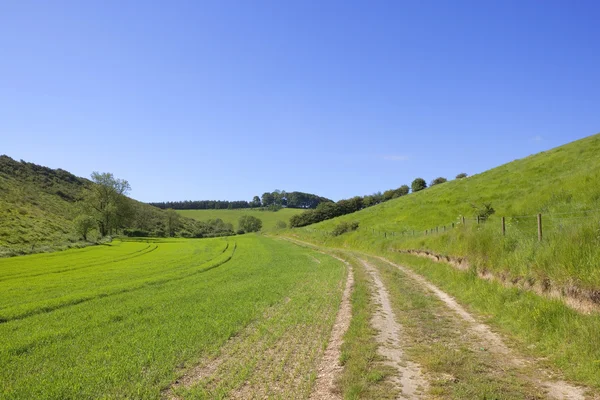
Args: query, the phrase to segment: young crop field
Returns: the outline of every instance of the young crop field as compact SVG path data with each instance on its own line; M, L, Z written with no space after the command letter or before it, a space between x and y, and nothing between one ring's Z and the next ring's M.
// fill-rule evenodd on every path
M265 211L258 209L236 209L230 210L226 209L218 210L177 210L177 212L184 216L198 220L203 221L220 218L226 223L231 223L237 230L239 218L244 215L248 215L256 217L262 220L263 226L263 230L274 230L278 221L283 221L289 227L289 219L294 215L301 213L303 209L283 208L277 211Z
M347 270L343 263L329 256L282 241L255 235L212 239L116 241L108 245L0 260L0 399L117 398L157 399L162 398L269 397L290 398L307 397L316 379L318 364L328 341L341 299Z

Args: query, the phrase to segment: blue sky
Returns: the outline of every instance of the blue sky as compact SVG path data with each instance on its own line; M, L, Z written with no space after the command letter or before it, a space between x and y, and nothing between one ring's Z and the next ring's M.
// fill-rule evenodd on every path
M453 178L458 172L477 173L512 160L600 132L600 3L593 1L436 1L212 1L106 1L0 2L0 153L88 177L92 171L111 172L130 181L133 197L143 201L199 199L247 199L275 189L306 191L337 199L398 187L420 176L429 181L439 176Z

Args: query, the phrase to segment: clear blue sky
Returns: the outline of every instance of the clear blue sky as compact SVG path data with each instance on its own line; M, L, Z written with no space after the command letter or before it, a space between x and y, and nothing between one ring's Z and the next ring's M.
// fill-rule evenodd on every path
M50 1L18 1L0 2L0 153L88 177L92 171L111 172L130 181L133 197L143 201L199 199L247 199L275 189L310 191L336 200L401 186L420 176L429 181L438 176L452 178L459 172L475 173L600 131L600 2L594 1L303 1Z

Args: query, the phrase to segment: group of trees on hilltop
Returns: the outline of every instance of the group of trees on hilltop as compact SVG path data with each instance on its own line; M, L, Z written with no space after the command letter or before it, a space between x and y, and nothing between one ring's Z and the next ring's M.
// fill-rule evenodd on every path
M278 190L274 190L276 191L263 193L261 197L255 195L251 201L240 200L236 201L206 200L193 201L189 200L185 201L154 202L148 204L163 209L174 209L178 210L199 209L234 209L257 208L277 209L282 207L311 209L316 207L323 202L332 202L331 200L317 195L301 192L289 192Z
M383 193L379 192L361 197L357 196L350 199L344 199L337 202L325 202L321 203L313 210L308 210L300 214L295 215L290 218L290 227L301 227L322 221L358 211L365 208L409 194L409 191L416 192L427 188L427 182L422 178L416 178L411 184L411 188L407 185L403 185L396 189L387 190ZM429 186L432 186L446 182L446 178L440 177L433 180ZM462 173L457 176L457 179L466 177L467 173Z

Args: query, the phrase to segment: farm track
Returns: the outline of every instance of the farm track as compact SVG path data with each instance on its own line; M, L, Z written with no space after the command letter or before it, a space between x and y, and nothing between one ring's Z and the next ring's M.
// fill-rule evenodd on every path
M358 259L362 264L373 280L374 289L372 295L374 302L380 307L372 317L372 326L378 331L377 340L379 344L378 352L387 360L383 362L397 370L398 376L392 376L390 380L394 383L400 394L398 398L411 400L423 398L423 394L428 386L428 382L424 377L420 366L412 361L408 360L403 350L403 332L402 328L395 318L391 303L389 294L382 281L375 267L363 259Z
M577 386L561 380L552 379L553 374L542 367L540 360L525 358L519 355L505 344L500 335L492 331L488 325L480 322L452 297L431 283L424 277L408 268L397 264L379 255L377 259L395 268L414 282L426 292L432 293L455 315L467 324L469 333L477 337L479 341L487 344L489 352L495 355L508 367L520 370L529 369L529 375L523 374L530 383L537 387L539 391L544 393L545 397L557 400L586 400L585 388ZM375 327L386 337L382 352L393 361L399 357L396 347L399 343L393 339L393 334L383 332L388 328L380 326L378 322ZM376 271L373 267L369 268L359 256L367 256L359 252L349 251L344 251L347 255L357 257L370 274ZM291 238L284 239L302 246L323 250L322 248L311 243ZM402 398L417 399L413 388L402 389ZM405 361L402 368L413 369L406 375L416 375L418 366ZM375 279L374 283L378 290L386 287ZM393 324L389 321L382 323L392 327L392 332L394 331ZM404 374L393 379L400 383ZM390 351L384 349L392 344ZM421 387L427 384L422 380ZM383 309L392 310L388 306ZM383 315L384 319L390 315ZM543 376L550 378L545 380Z
M109 260L109 261L98 262L77 267L71 268L66 268L58 270L45 272L41 273L31 274L15 274L7 276L0 278L0 282L2 282L16 279L36 277L42 276L62 273L80 270L82 269L111 264L122 261L128 260L146 255L158 249L158 245L153 246L149 245L141 250L138 250L122 257Z
M6 323L11 321L20 320L40 314L48 313L54 311L64 308L99 299L133 292L151 286L160 285L171 282L184 279L197 274L207 272L223 265L230 261L234 256L237 246L235 243L232 253L225 259L210 266L182 275L170 278L158 279L152 281L148 281L136 286L116 290L89 296L85 296L67 301L62 303L46 306L24 312L24 313L8 317L0 317L0 324ZM214 257L200 265L208 264L218 257Z
M407 268L392 262L383 257L375 257L379 260L397 269L423 288L431 292L459 317L468 324L470 332L476 336L483 342L487 343L490 352L500 356L504 363L516 368L533 367L540 372L543 371L539 368L535 368L539 361L526 359L518 355L506 345L499 335L492 331L489 326L480 322L471 314L458 304L456 300L420 275ZM554 381L545 380L540 378L541 374L537 373L536 376L531 378L532 383L541 390L545 391L548 397L558 400L585 400L584 388L575 386L563 381L553 380Z

